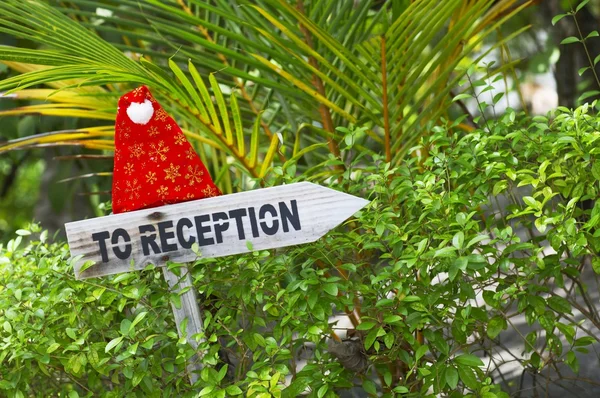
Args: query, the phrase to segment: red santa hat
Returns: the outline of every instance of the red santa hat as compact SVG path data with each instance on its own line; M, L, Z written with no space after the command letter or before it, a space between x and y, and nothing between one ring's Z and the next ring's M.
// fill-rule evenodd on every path
M112 194L112 202L113 214L221 195L220 191L213 182L206 168L190 144L177 124L151 95L147 87L142 86L120 97L115 128L115 149Z

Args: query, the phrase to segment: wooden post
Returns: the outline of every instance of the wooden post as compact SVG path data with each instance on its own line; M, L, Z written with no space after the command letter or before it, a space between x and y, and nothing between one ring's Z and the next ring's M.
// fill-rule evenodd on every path
M185 336L188 343L196 350L196 354L189 361L186 366L190 381L193 384L199 379L199 372L202 368L201 360L204 354L198 351L199 342L193 336L203 332L203 322L198 304L196 292L193 286L190 270L186 267L181 269L183 274L180 278L166 267L163 267L163 275L168 284L171 291L176 294L182 290L189 287L187 291L180 295L181 301L181 307L177 308L173 302L171 304L179 337ZM187 318L186 330L181 330L183 322ZM204 341L203 337L200 342Z

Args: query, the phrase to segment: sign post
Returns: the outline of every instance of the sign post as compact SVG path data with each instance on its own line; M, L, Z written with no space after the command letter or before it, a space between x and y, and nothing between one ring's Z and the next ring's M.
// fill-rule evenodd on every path
M190 248L197 243L204 259L307 243L315 241L369 203L367 200L307 182L297 183L181 203L68 223L65 226L72 256L82 256L74 265L76 278L82 279L144 269L148 264L163 266L169 261L184 263L195 260L197 256ZM181 296L182 309L173 308L179 335L186 334L187 340L196 349L198 344L192 336L202 332L202 321L194 289L190 289ZM180 289L193 285L188 271L181 279L164 268L164 276L171 288L176 286ZM196 363L187 366L192 382L198 380L194 370L201 370L198 357ZM180 330L180 325L184 318L188 318L187 331ZM83 264L88 261L96 262L91 267L81 270Z

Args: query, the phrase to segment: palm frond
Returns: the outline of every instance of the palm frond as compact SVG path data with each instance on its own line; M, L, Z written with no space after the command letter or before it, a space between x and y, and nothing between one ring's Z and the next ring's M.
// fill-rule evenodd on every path
M469 69L483 58L473 55L485 38L529 4L516 6L516 0L470 0L418 0L398 6L389 0L375 11L370 0L357 3L328 0L291 3L285 0L264 0L259 2L218 0L209 3L202 0L70 0L71 7L58 2L7 0L0 3L0 32L37 43L40 49L0 48L0 60L22 73L0 82L0 90L23 99L45 101L6 111L2 115L44 114L108 120L114 119L116 99L135 84L147 84L170 113L178 120L225 190L249 178L264 178L273 163L304 159L300 167L306 171L326 162L330 154L341 156L336 144L344 138L335 128L352 125L366 127L365 134L354 147L386 154L386 159L397 163L426 130L426 121L435 121L452 103L449 93ZM38 140L6 143L0 150L30 145L70 144L111 148L112 137L103 137L100 142L83 130L73 134L53 133ZM520 30L492 45L488 52L518 35ZM97 7L110 11L110 15L97 16ZM339 173L328 166L322 175Z

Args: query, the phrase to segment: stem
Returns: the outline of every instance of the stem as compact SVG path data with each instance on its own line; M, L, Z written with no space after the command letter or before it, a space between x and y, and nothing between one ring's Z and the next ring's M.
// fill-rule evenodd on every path
M328 145L331 152L335 157L340 158L340 152L337 144L334 139L334 130L332 117L329 108L323 104L319 104L319 113L320 113L324 130L325 130L331 133L328 139ZM321 96L326 97L325 87L322 80L317 74L313 74L313 84L317 91ZM306 44L312 49L314 49L314 45L311 34L304 25L300 24L300 29L305 39ZM309 64L316 70L320 69L319 68L317 61L313 56L308 56ZM300 13L305 14L303 0L297 2L297 8Z
M386 42L385 35L381 35L381 41L382 83L382 91L383 111L385 139L384 144L385 148L386 162L390 162L391 160L390 130L389 117L388 101L387 82L387 72L386 49Z
M576 17L575 13L572 14L575 24L576 28L580 37L581 37L581 42L584 48L584 50L590 64L593 75L598 86L600 89L600 79L599 79L595 69L595 66L592 60L585 42L586 39L584 38Z
M485 111L483 110L474 86L472 82L471 78L469 74L466 74L467 77L469 81L469 83L473 91L474 99L475 97L478 107L478 108L481 113L481 115L485 122L487 128L490 133L491 131L489 124L485 115Z

